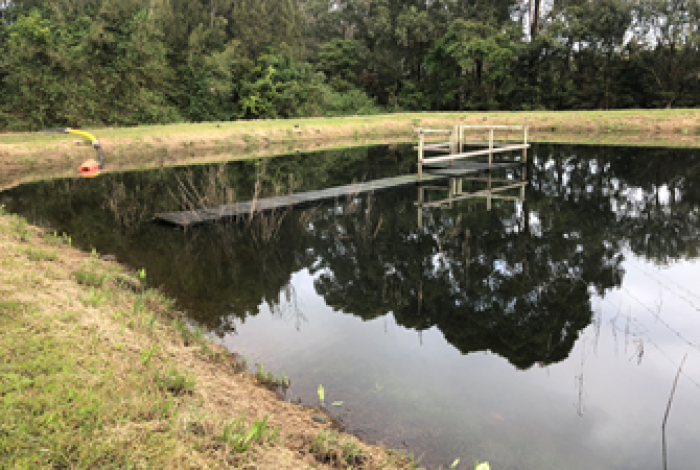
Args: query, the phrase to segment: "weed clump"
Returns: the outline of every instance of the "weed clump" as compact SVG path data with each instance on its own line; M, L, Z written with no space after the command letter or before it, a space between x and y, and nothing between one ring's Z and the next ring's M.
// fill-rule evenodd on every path
M350 441L341 442L337 431L331 431L320 432L312 441L310 445L310 451L319 462L335 466L342 466L343 468L359 466L366 462L370 457L357 443Z
M0 301L0 315L8 315L18 313L22 310L24 306L22 303L14 301Z
M38 248L33 249L28 247L25 252L28 258L33 261L56 261L58 258L56 250L49 251Z
M196 383L194 378L183 374L173 368L163 374L159 372L155 372L155 380L157 385L161 390L166 391L175 396L179 396L193 393Z
M246 430L244 417L240 417L229 424L224 426L222 433L214 438L217 441L227 444L230 449L230 453L242 453L248 451L250 446L257 443L259 444L272 443L278 440L279 436L279 426L272 430L270 430L267 423L269 418L267 417L260 421L256 421L250 429Z
M255 377L258 383L267 386L271 388L280 388L284 389L288 388L290 383L289 380L283 372L282 377L278 377L271 373L270 372L266 373L264 366L262 362L257 364L257 369L255 375Z
M175 319L172 323L172 327L179 333L182 339L184 346L188 347L192 345L201 344L204 340L204 331L202 327L196 326L193 330L189 328L185 322L181 319Z
M89 266L86 266L78 270L73 273L75 279L78 283L86 286L95 287L102 287L109 276L97 272Z
M89 259L84 266L73 273L75 280L80 284L91 287L102 287L108 278L108 276L99 272L98 271L97 261L99 256L95 250L93 249Z
M31 232L29 231L27 222L25 218L20 216L14 216L14 222L10 225L13 232L18 235L19 239L24 242L28 241L31 236Z

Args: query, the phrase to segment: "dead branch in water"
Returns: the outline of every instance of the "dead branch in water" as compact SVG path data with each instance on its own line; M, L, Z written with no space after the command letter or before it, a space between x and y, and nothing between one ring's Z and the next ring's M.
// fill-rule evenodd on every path
M663 466L664 470L668 469L667 468L667 461L666 438L666 433L665 435L667 421L679 378L685 361L687 357L687 353L686 353L680 365L676 376L674 382L667 406L666 410L662 424L662 438Z

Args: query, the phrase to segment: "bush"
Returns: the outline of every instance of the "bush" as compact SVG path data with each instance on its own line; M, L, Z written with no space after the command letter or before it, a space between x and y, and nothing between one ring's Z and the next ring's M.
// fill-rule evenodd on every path
M326 104L326 116L361 115L369 115L380 114L383 110L375 103L377 102L362 91L357 89L353 89L343 93L337 92L331 93Z

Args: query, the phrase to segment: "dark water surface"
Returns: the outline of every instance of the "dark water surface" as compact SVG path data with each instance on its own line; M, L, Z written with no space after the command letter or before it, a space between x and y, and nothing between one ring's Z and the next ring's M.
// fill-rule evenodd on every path
M310 207L184 231L148 222L156 211L185 209L272 194L317 189L415 171L415 154L408 146L368 148L275 158L265 162L246 162L101 176L94 180L64 180L22 186L0 194L0 204L42 226L70 234L77 245L116 255L121 262L147 270L149 280L175 297L192 318L233 351L244 352L252 362L263 361L267 370L293 378L287 397L315 405L318 384L325 386L327 406L355 433L397 448L410 447L431 467L446 466L460 457L464 469L487 459L495 469L663 469L661 424L680 361L687 354L667 425L668 469L694 469L700 461L700 302L698 251L700 244L700 151L539 145L531 149L528 167L493 173L492 178L530 181L521 201L519 189L493 194L488 211L486 198L470 198L439 207L417 209L417 187L331 201ZM462 181L464 192L486 188L484 181ZM427 202L447 197L446 190L426 190Z

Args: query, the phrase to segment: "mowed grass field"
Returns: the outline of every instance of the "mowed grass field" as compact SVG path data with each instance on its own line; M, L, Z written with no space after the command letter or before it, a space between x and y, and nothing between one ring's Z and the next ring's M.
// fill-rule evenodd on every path
M107 156L107 169L121 171L161 166L181 165L278 155L298 151L303 152L349 146L413 141L418 128L448 128L460 124L483 125L523 125L529 127L529 142L540 142L597 145L688 147L700 147L700 109L673 109L666 110L577 111L557 112L474 112L408 113L330 118L285 119L157 125L122 128L109 127L84 129L98 138ZM87 158L94 158L95 153L86 140L75 136L55 133L0 133L0 190L26 181L75 175L77 166ZM499 132L495 136L497 140L521 140L523 135L518 132ZM473 133L474 139L487 139L487 131Z
M196 141L247 142L255 138L267 138L271 140L294 140L383 136L396 136L397 132L407 139L412 138L416 127L449 126L459 124L489 124L524 125L529 126L532 140L536 140L543 134L588 135L592 133L609 134L675 135L690 138L700 135L700 109L671 109L667 110L642 110L535 112L455 112L433 113L404 113L369 116L353 116L329 118L307 118L175 124L165 125L149 125L125 128L101 128L85 129L95 133L100 139L122 143L126 141L141 142L183 141L189 139ZM10 133L0 134L0 146L17 145L28 150L50 144L66 143L77 138L61 134L36 132L32 133Z

